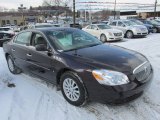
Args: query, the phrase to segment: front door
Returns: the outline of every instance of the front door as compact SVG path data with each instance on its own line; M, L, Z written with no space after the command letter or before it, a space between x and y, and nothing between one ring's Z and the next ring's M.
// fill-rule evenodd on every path
M48 46L49 49L49 46L44 36L40 33L33 33L32 37L31 44L29 47L29 50L27 54L28 56L27 60L30 65L29 64L28 68L30 71L32 73L50 81L51 82L55 83L56 81L54 80L55 76L54 70L51 64L53 62L53 58L51 54L50 56L48 53L48 51L37 51L35 47L36 45L41 44Z

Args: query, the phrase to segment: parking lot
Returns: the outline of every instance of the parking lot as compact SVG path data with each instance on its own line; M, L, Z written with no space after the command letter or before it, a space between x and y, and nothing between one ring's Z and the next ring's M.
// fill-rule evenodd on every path
M154 70L154 75L152 83L150 87L142 96L135 100L131 102L120 105L112 105L97 103L89 102L86 106L80 107L75 107L69 104L63 97L60 91L56 91L56 87L50 84L44 83L46 82L39 80L41 79L34 78L23 73L19 75L13 75L9 72L3 52L3 48L0 48L0 99L1 97L0 104L0 119L5 120L50 120L53 118L56 120L125 120L123 119L130 120L160 120L160 97L159 93L160 85L160 78L159 74L160 68L160 34L153 33L155 34L150 34L145 38L129 39L125 39L122 41L106 43L107 44L112 44L124 47L133 50L137 51L143 54L148 58L152 65ZM7 86L8 83L13 83L14 85L10 87Z

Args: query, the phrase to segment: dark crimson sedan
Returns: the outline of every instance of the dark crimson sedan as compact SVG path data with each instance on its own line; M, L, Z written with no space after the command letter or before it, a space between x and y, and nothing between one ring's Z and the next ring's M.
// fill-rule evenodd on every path
M128 101L133 99L137 97L143 93L151 81L153 73L152 67L150 63L146 58L146 57L134 51L129 50L124 48L112 45L104 44L99 40L93 36L81 30L72 28L40 28L42 29L29 30L23 31L18 34L9 42L4 44L4 49L5 55L8 65L10 72L14 74L18 74L22 72L29 73L41 78L51 83L56 84L58 88L61 88L62 93L65 99L71 104L77 106L84 105L88 100L109 103L119 103Z

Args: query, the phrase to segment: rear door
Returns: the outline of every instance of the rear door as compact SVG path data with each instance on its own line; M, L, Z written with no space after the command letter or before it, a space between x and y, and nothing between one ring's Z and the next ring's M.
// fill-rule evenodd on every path
M19 34L15 37L12 45L11 46L11 54L14 59L15 59L15 63L16 63L19 68L20 66L20 68L25 70L25 69L27 65L26 59L27 60L28 47L26 47L30 44L31 34L33 33L26 31L28 32L23 32Z

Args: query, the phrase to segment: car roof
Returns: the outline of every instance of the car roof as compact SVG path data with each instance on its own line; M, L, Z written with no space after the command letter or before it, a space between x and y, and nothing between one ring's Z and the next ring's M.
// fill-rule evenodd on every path
M121 22L126 21L131 21L127 19L120 19L118 20L114 20L110 22L112 22L123 21Z
M100 23L98 24L89 24L92 25L108 25L106 24Z
M53 30L51 31L58 30L56 31L65 30L74 30L72 31L76 30L80 30L81 29L67 27L45 27L43 28L39 28L31 29L23 30L22 32L28 31L35 32L37 31L42 32L50 31Z

